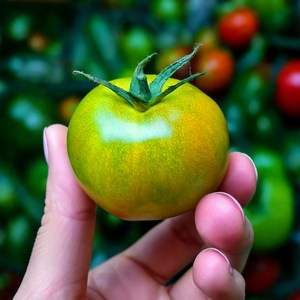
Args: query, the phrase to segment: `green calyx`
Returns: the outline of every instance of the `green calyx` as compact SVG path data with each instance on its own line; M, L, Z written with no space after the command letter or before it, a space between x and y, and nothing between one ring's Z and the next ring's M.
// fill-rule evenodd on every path
M155 104L159 103L162 99L185 83L189 82L205 73L204 72L193 74L182 80L173 86L169 86L166 90L162 91L162 89L167 80L178 70L192 59L198 51L201 45L197 45L190 54L187 55L176 61L168 66L158 74L154 80L149 85L146 76L144 73L144 68L150 61L155 54L149 56L139 63L135 70L131 80L129 91L127 91L105 80L96 78L81 71L73 71L73 74L79 74L100 85L102 85L108 88L119 96L123 98L136 109L141 112L145 111Z

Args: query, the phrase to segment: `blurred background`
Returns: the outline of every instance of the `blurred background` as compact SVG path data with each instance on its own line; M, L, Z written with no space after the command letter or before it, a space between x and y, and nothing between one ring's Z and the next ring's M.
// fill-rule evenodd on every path
M42 145L42 132L44 127L57 122L67 124L80 99L96 85L72 74L72 70L79 70L107 80L131 75L138 62L153 52L159 53L147 67L147 73L158 73L171 62L190 52L195 43L204 43L199 52L190 64L176 73L174 77L181 78L190 72L208 71L206 75L192 82L218 102L226 116L230 133L232 150L241 150L253 157L259 171L259 182L257 192L246 213L253 224L255 232L254 246L244 273L247 285L247 299L300 299L300 226L299 222L300 180L300 0L232 0L228 1L206 0L118 0L82 1L60 0L45 1L23 0L8 1L2 0L0 4L0 242L0 299L11 299L17 288L24 273L43 211L47 167L44 159ZM130 244L157 222L128 222L117 219L99 209L92 262L92 266L100 263Z

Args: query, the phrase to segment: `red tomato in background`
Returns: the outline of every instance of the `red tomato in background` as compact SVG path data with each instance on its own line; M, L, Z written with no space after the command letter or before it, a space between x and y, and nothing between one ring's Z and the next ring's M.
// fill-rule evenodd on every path
M300 300L300 290L298 291L297 291L288 299L291 300Z
M269 254L269 255L256 254L254 255L252 254L249 258L245 269L243 275L245 280L246 286L246 292L252 294L256 294L265 292L271 288L275 285L279 278L280 272L280 264L278 258Z
M182 57L190 53L191 51L192 50L188 47L182 46L178 46L166 50L161 53L157 57L155 64L155 70L158 74L159 73L165 68ZM181 79L188 77L190 73L190 65L188 62L172 75L174 78Z
M197 44L202 44L200 51L200 53L203 53L205 51L210 51L216 48L219 48L219 44L220 42L218 33L216 28L214 27L216 26L209 26L211 27L206 27L202 28L195 34L194 41Z
M282 67L278 74L276 88L276 101L279 108L284 114L294 117L300 117L300 59L296 59L288 62Z
M222 16L218 22L218 26L220 38L224 43L233 48L240 48L247 47L256 33L258 29L258 19L255 12L249 8L237 8L231 12Z
M200 52L195 58L192 64L193 70L194 73L203 72L207 72L203 75L195 79L194 84L203 91L209 93L214 93L219 92L226 88L230 83L232 79L234 71L234 61L232 55L228 51L221 49L215 49L210 51L206 51L203 53Z

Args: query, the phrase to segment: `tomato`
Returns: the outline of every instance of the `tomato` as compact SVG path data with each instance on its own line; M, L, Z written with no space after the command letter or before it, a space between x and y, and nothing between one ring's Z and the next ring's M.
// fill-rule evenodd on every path
M200 43L202 44L201 49L201 53L203 53L205 51L210 51L214 49L219 48L219 42L220 44L219 37L217 31L215 27L209 26L211 27L206 27L202 28L197 32L195 34L194 39L193 39L195 43Z
M258 29L258 19L254 11L248 8L237 8L231 12L221 17L218 23L218 26L220 38L223 42L231 47L236 48L240 48L247 47L250 43L256 33Z
M59 115L64 122L69 122L70 119L75 110L78 105L80 101L80 98L77 96L73 95L65 98L59 103L58 110Z
M21 41L27 38L30 34L32 26L33 21L32 17L28 14L20 14L20 13L16 15L9 18L10 19L8 23L6 28L8 37L12 39L14 41Z
M299 300L300 298L300 290L297 290L297 291L287 299L291 300Z
M92 199L111 214L123 219L133 220L162 219L192 210L201 197L207 193L217 189L226 171L228 160L229 142L227 126L223 113L213 100L194 86L185 82L192 80L194 76L180 82L169 77L176 71L173 64L158 75L144 75L142 70L144 61L137 68L133 78L122 78L107 82L98 80L101 84L89 92L79 104L71 119L68 130L67 145L70 162L81 186ZM183 64L177 64L178 69ZM180 85L174 90L176 84ZM188 60L184 57L184 63Z
M283 31L288 28L291 23L293 19L292 16L293 16L292 11L294 8L292 1L284 0L267 0L269 1L261 0L246 0L245 4L256 11L259 16L263 30L267 32L268 34L273 33L277 34Z
M186 12L186 8L187 8L184 1L180 0L155 0L150 2L151 4L151 10L154 16L163 21L175 21L180 20L184 16Z
M300 59L294 59L296 60L291 60L286 63L281 69L278 74L276 88L276 101L279 108L283 113L289 116L294 117L300 117Z
M259 179L256 192L251 202L244 210L245 214L253 226L254 235L253 250L257 252L267 252L277 249L285 244L291 236L295 220L295 194L291 183L287 175L284 163L279 153L270 148L262 148L256 147L251 156L257 168Z
M254 256L253 254L249 256L248 262L243 274L246 284L246 293L261 293L265 292L274 286L278 280L280 275L280 271L281 267L278 258L271 254L267 255L255 254Z
M190 52L190 48L183 46L178 46L166 50L161 53L160 54L157 58L155 62L155 71L160 72L169 65L173 62L179 59ZM190 64L186 64L177 71L173 76L175 78L180 79L184 78L188 76L190 72Z
M6 111L8 119L5 125L5 129L9 131L14 143L27 149L41 146L41 140L43 129L53 122L54 116L50 99L40 93L32 94L28 92L19 95L15 95L10 101Z
M34 50L35 51L40 52L46 49L46 48L48 44L48 40L45 35L39 32L34 32L36 33L32 33L30 37L29 37L27 42L30 49Z
M195 85L205 92L210 93L220 92L227 87L230 83L232 79L234 70L234 62L233 58L229 52L225 50L221 49L215 49L211 51L206 51L198 55L193 62L192 67L195 72L206 72L205 75L195 79Z
M146 56L154 52L155 51L154 46L153 38L150 32L145 29L146 28L140 27L133 27L123 32L120 40L121 44L120 43L120 48L127 63L131 66L136 66L138 62L139 62Z

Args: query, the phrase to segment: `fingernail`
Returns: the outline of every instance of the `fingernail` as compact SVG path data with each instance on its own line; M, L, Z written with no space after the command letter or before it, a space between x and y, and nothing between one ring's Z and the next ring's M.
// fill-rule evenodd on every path
M237 207L240 211L243 219L244 222L245 220L245 216L244 211L242 207L238 201L231 195L227 193L223 192L216 192L219 194L225 196L231 200L231 201L235 203Z
M207 248L205 249L201 252L212 251L213 251L221 255L227 263L228 264L229 272L232 276L234 273L234 272L233 268L232 268L229 260L225 254L218 249L216 248Z
M250 156L245 153L241 153L248 158L251 162L255 171L256 181L258 180L258 174L256 166L254 162Z
M45 127L43 131L43 142L44 156L47 163L48 165L48 146L47 142L46 131L47 127Z

